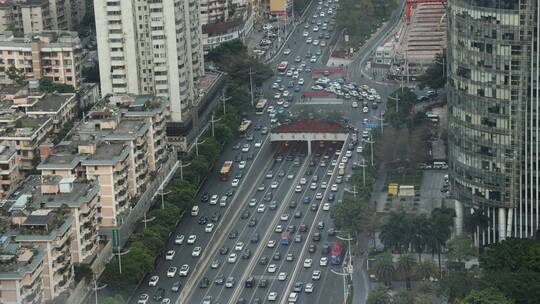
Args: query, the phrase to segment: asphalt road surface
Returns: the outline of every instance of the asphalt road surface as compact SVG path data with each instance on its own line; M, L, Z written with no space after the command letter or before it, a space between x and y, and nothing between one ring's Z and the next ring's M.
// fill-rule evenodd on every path
M220 161L233 160L239 154L247 163L243 170L238 167L239 163L235 161L229 181L220 181L216 171L211 175L197 198L200 209L198 217L186 215L166 245L154 271L147 276L133 296L132 303L136 303L140 294L147 293L150 297L148 303L159 303L151 299L159 288L163 288L165 297L176 303L202 303L205 297L212 296L212 303L236 303L243 300L247 303L267 303L270 292L277 292L275 303L284 303L295 282L313 283L313 293L301 292L298 303L342 303L344 294L343 277L333 272L341 272L341 266L320 266L321 250L325 242L331 246L336 238L327 235L328 228L333 227L328 211L323 210L322 205L327 202L330 192L336 196L330 205L337 203L347 186L345 182L339 184L336 192L330 191L337 174L337 166L331 166L332 159L338 161L334 149L342 149L340 144L319 147L312 156L299 157L305 153L305 148L292 147L282 150L270 144L268 135L253 130L253 141L242 138L226 147ZM328 52L331 46L322 47L307 43L302 33L307 30L310 36L316 38L311 21L318 5L313 5L307 15L309 28L304 28L305 23L299 24L284 49L290 48L291 52L287 55L280 53L274 62L286 61L296 65L295 59L298 55L311 69L324 67L320 59L323 52ZM367 113L362 113L361 108L351 108L351 101L331 97L328 103L322 102L317 106L340 110L358 129L360 135L364 127L362 123L364 118L375 124L385 103ZM278 224L285 228L290 225L295 225L297 231L301 224L307 225L307 232L290 234L302 234L302 242L285 245L279 244L281 234L273 231ZM223 196L230 188L236 192L230 197L226 207L200 202L202 194ZM278 74L264 84L262 92L270 101L273 106L277 106L273 97L276 91L270 88L279 76L285 85L293 78ZM388 85L375 83L363 78L353 80L360 84L366 84L376 89L384 101L394 87ZM221 216L211 233L206 233L203 225L198 224L200 216L212 217L216 212ZM189 265L190 269L187 277L167 278L167 271L172 265L179 268L184 264ZM218 276L234 277L234 286L230 288L214 284ZM305 81L301 91L309 91L315 79L311 79L311 74L304 71L298 76ZM269 126L270 118L265 114L252 117L253 125ZM286 88L295 97L289 106L294 109L304 106L299 100L300 92L294 92L292 88ZM354 150L347 164L346 175L350 174L352 162L361 160L363 156ZM291 155L299 158L299 165L295 166L292 160L275 161L275 157L278 153L284 156ZM261 212L256 211L264 196L272 192L271 202L264 202L266 208ZM233 148L233 144L250 143L250 149L247 153ZM302 204L304 196L319 204L317 211L310 210L311 204ZM231 187L231 179L239 173L243 174L238 187ZM256 283L252 288L244 288L245 280L251 276L255 277ZM303 176L308 180L299 193L294 190ZM318 49L322 50L316 62L310 62L306 54L315 55ZM315 174L319 178L316 190L308 189ZM176 250L173 260L165 260L164 254L169 250ZM160 276L156 286L149 286L148 279L155 275ZM182 245L173 244L177 235L184 235L186 239ZM314 270L321 270L321 279L314 282L311 278ZM200 257L192 257L193 247L203 247ZM177 280L183 285L178 292L172 292L171 287ZM237 252L237 260L231 264L226 261L232 252ZM262 279L268 280L267 288L258 288L257 283ZM259 259L264 256L270 259L267 266L259 265ZM186 244L189 235L197 235L195 244ZM313 243L317 245L316 253L308 253L308 246ZM316 242L311 239L316 231L321 233L321 240ZM243 251L235 251L236 242L244 242ZM312 267L304 268L305 258L312 258ZM242 259L242 253L246 248L250 250L250 258ZM205 288L199 288L204 277L211 283ZM278 241L274 248L268 248L267 244L270 239ZM249 201L254 197L257 201L257 207L248 207ZM253 228L247 224L251 218L257 218L257 223ZM268 210L272 200L277 202L277 210ZM275 263L277 270L269 274L267 267ZM277 278L280 272L286 273L286 279L280 282ZM250 241L254 234L259 234L259 240L256 244ZM325 228L319 231L316 226L321 221L325 223ZM294 261L285 261L288 253L294 254ZM271 179L266 178L266 174L270 169L275 173ZM325 194L322 200L314 199L318 192ZM250 214L248 219L240 218L246 209ZM295 201L299 204L293 209L289 208L290 201ZM229 238L230 231L238 231L236 238ZM216 270L210 267L215 260L220 262ZM228 247L227 253L223 255L218 252L223 247ZM266 185L263 191L256 190L262 182ZM270 189L273 181L279 182L277 188ZM278 251L280 255L280 260L271 260ZM290 215L287 220L280 220L283 213ZM327 189L319 188L322 182L327 182ZM335 79L345 76L336 74L328 77ZM261 148L255 148L255 142L261 142ZM298 218L293 217L295 212L302 212ZM248 160L248 154L253 154L253 160ZM286 179L289 174L293 174L293 179ZM317 20L330 19L318 16ZM278 176L281 170L286 176ZM312 171L312 175L306 175L306 171ZM324 160L324 155L328 155L329 159ZM317 152L321 156L313 158ZM332 175L328 175L330 168Z

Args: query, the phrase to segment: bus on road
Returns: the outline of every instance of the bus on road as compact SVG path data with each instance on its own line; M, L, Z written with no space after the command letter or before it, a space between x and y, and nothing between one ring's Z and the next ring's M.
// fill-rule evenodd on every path
M219 173L219 177L221 181L227 181L229 178L229 174L232 168L233 162L231 161L225 161Z
M290 236L288 231L284 231L282 234L281 240L281 244L284 245L289 245L290 240Z
M264 111L266 107L267 103L267 99L266 98L263 98L259 99L256 105L255 109L255 113L260 115L264 114Z
M251 125L251 120L243 120L240 125L239 130L239 136L241 137L245 137L247 133L247 131Z
M336 240L333 245L331 251L331 257L330 261L332 265L340 265L342 262L343 257L345 252L343 243L341 241L337 240Z
M282 62L278 64L277 69L277 71L281 74L285 74L287 70L288 66L288 62L286 61L282 61Z

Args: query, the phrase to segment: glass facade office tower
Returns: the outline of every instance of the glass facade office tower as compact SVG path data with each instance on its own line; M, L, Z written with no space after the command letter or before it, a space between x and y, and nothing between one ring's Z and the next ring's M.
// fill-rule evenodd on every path
M540 42L538 30L539 19L538 12L539 0L449 0L448 5L448 90L449 112L449 162L452 196L458 200L457 206L466 214L474 209L482 209L489 218L489 225L476 234L479 244L493 243L509 237L525 238L533 236L539 228L540 181L538 175L540 171L538 160L540 144L539 123L539 78Z

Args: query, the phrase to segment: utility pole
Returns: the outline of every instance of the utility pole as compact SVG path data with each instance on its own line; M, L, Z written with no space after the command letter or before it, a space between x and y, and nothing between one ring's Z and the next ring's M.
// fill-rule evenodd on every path
M371 146L371 166L375 165L374 164L373 144L376 142L372 140L365 140L365 142L369 143Z
M223 118L220 118L216 120L214 118L214 114L212 114L211 119L211 125L212 137L215 137L215 133L214 126L215 122L217 122L221 120Z
M388 100L389 99L395 100L395 110L397 114L399 111L398 105L399 103L399 97L397 94L396 97L390 96L388 96Z
M222 90L222 95L220 99L221 99L223 106L223 113L225 116L226 112L226 103L224 103L232 97L225 97L225 89Z
M94 285L91 289L94 291L95 303L96 304L98 304L98 296L97 291L105 288L109 285L106 284L99 286L98 285L97 279L95 274L94 273L93 279Z
M381 125L381 133L383 136L384 132L384 117L381 111L380 115L382 116L380 118L376 116L374 116L372 117L376 119L376 120L380 121Z
M144 219L142 221L144 224L144 230L148 229L147 228L147 223L152 221L156 219L156 217L155 216L151 218L147 219L146 212L144 214Z
M366 182L365 175L365 169L366 167L365 160L363 157L362 162L362 164L360 166L362 167L363 177L363 186L365 187Z
M122 267L121 260L121 256L126 254L129 253L130 250L128 249L127 251L121 252L121 249L119 245L117 249L118 251L114 253L114 254L118 256L119 269L119 273L122 274Z
M183 160L181 159L178 161L180 162L179 166L180 172L180 177L182 182L183 180L183 168L187 167L191 165L191 163L190 163L183 165Z

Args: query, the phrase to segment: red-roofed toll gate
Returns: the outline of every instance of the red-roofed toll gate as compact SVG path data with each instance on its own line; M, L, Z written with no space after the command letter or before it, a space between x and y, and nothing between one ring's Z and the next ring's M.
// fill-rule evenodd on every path
M313 142L317 143L330 141L331 142L335 142L339 141L342 142L346 141L349 134L345 128L338 124L328 123L317 120L302 120L289 124L285 124L278 126L271 130L270 138L272 142L306 142L308 145L308 154L311 154L312 146Z

